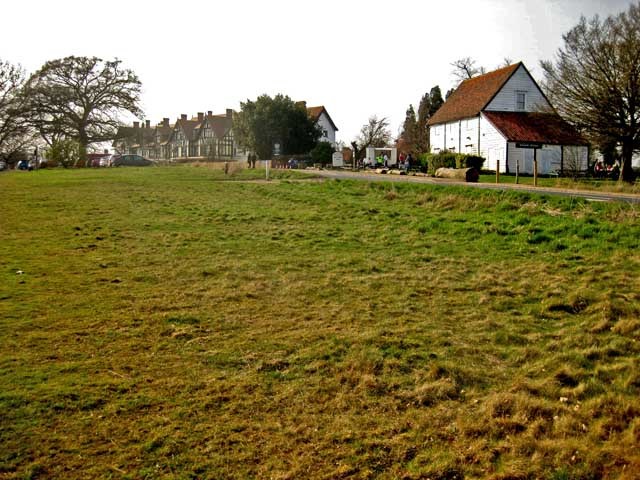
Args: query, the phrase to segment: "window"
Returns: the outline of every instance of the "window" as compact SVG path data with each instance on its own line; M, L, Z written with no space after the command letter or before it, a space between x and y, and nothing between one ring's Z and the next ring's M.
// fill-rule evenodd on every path
M519 111L523 111L525 110L526 100L526 92L520 91L516 91L516 110Z

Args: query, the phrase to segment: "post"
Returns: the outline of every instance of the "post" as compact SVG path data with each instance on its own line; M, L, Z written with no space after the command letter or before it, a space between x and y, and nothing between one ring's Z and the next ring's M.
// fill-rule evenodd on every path
M519 182L519 157L520 156L516 157L516 168L515 183L518 184Z
M496 184L499 184L500 182L500 161L498 158L496 168Z
M266 179L268 182L269 178L269 164L270 160L265 160L265 169Z
M537 186L538 167L537 162L537 148L534 148L534 186Z

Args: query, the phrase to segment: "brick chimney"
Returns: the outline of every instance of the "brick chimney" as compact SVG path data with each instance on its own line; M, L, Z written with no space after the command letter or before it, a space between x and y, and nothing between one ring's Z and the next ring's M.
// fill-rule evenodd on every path
M187 119L187 114L181 114L181 120L182 120L186 121Z
M134 121L133 123L133 127L136 129L138 129L140 126L140 122L138 121Z
M212 111L208 111L207 114L208 116L212 116Z
M150 120L146 120L145 123L146 128L151 128L150 125L151 121Z
M169 127L170 123L169 125L170 119L168 118L163 118L162 125L166 127Z
M204 117L204 112L198 112L198 121L201 122L203 121Z
M226 109L226 116L228 119L232 119L233 115L233 110L231 109Z

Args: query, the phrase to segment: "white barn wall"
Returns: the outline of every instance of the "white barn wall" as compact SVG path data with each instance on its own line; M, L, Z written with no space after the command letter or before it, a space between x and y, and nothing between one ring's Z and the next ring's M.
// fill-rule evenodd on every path
M458 152L459 140L459 121L448 123L446 125L446 150Z
M564 157L563 159L562 147L557 145L546 145L537 152L538 168L538 173L542 175L560 171L563 165L565 171L573 170L576 168L583 171L587 169L588 163L588 147L584 146L564 146ZM534 156L533 149L525 149L517 148L515 142L508 143L509 159L509 170L512 174L516 172L516 165L519 161L519 172L526 174L534 174Z
M430 127L430 137L431 153L437 153L444 150L451 151L458 153L477 153L478 149L477 145L478 141L478 117L472 117L467 119L451 122Z
M443 151L445 148L445 137L444 133L445 129L445 124L441 124L430 127L430 143L431 153L437 153Z
M483 116L481 116L480 127L481 131L480 150L480 155L486 159L483 168L489 170L496 170L498 159L500 162L500 172L506 172L506 138Z
M589 151L588 146L564 146L564 169L573 169L572 162L577 162L577 168L584 171L588 169Z
M525 68L521 65L485 109L487 111L506 111L511 112L516 111L516 91L522 91L526 92L525 99L525 111L536 111L543 107L549 108L550 106L543 94L528 74Z
M479 116L475 117L469 118L460 121L461 127L461 144L460 153L471 154L478 154L478 145L479 123Z

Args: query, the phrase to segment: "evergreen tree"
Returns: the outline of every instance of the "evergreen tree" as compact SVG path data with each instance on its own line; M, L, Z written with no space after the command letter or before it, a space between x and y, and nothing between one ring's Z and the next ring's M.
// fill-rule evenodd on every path
M431 89L430 94L430 102L431 104L429 112L429 117L433 116L442 105L443 105L444 101L441 91L440 87L436 85L436 86ZM447 93L447 98L449 95Z
M410 105L406 112L405 120L403 125L402 132L401 136L404 142L404 148L409 152L414 152L416 148L417 137L418 131L418 125L415 112L413 105Z
M417 153L426 153L430 152L430 147L429 130L427 124L428 120L434 115L444 102L441 91L439 86L432 87L429 93L425 93L422 98L418 110L418 114L416 130L415 147Z

